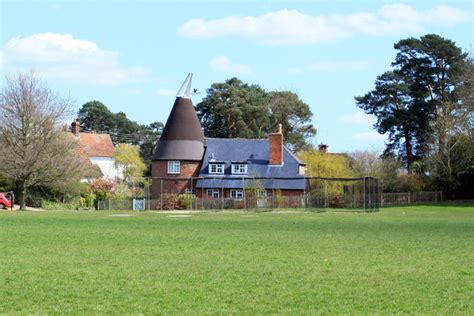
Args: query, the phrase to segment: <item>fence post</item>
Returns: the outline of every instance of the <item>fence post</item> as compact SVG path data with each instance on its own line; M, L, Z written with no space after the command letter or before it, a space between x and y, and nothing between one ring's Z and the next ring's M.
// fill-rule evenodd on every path
M224 193L225 195L224 186L224 182L222 178L221 181L221 194L222 192L221 199L221 212L224 208Z
M304 174L304 186L303 203L304 211L306 211L306 178Z
M148 197L148 210L151 210L151 197L150 188L150 184L147 185ZM153 181L153 180L152 178L150 183L154 182Z
M245 190L245 179L246 178L242 177L243 192L244 208L247 209L247 204Z
M325 197L324 206L326 210L328 207L328 197L327 186L327 182L326 180L322 180L324 181Z
M365 211L366 207L366 181L365 183L366 178L364 176L363 181L363 208Z
M272 211L274 211L275 205L274 206L275 202L275 191L274 184L274 180L272 177Z
M411 204L411 195L409 191L408 194L408 204Z
M160 209L162 212L163 208L163 179L160 179Z

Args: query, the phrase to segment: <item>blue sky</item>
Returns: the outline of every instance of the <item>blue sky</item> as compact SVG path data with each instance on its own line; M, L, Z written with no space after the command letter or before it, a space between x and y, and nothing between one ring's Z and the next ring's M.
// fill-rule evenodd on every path
M0 65L2 73L33 69L44 78L53 89L74 99L76 110L84 103L91 100L100 100L114 112L123 111L132 119L142 123L166 120L174 100L174 96L189 71L194 73L193 86L202 93L192 98L195 104L199 102L211 84L236 76L245 82L258 84L268 90L290 90L298 93L301 99L308 103L314 115L313 122L319 133L312 143L326 142L333 152L383 148L384 136L376 134L372 127L374 120L356 108L353 97L371 91L376 76L387 70L396 55L392 45L400 39L435 33L452 40L466 51L470 53L473 39L473 6L471 1L414 1L400 2L378 1L214 1L204 2L176 1L120 1L42 2L0 1L1 18L0 33Z

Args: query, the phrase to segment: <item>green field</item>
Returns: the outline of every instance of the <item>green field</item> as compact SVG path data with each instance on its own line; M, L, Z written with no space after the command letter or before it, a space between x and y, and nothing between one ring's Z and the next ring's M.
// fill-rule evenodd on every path
M378 213L321 213L299 212L277 213L206 213L185 217L170 217L166 214L144 212L132 217L109 216L119 212L0 212L0 314L59 314L122 313L167 314L248 314L369 313L474 314L474 206L458 205L420 206L383 209Z

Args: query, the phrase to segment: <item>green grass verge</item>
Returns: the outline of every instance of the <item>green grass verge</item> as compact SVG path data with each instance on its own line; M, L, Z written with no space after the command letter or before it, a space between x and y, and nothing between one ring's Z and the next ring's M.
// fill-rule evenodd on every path
M474 207L468 205L450 206L419 206L384 209L377 213L319 213L303 212L281 213L202 213L187 217L171 217L167 214L141 212L132 217L109 216L118 212L0 212L0 314L99 314L106 313L183 314L274 314L333 314L337 313L372 314L420 313L425 314L473 314L474 272Z

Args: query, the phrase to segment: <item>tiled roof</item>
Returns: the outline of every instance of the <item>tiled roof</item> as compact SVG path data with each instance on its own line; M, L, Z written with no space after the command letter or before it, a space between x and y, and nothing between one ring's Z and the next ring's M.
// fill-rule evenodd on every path
M90 157L113 157L114 153L114 147L110 135L106 134L86 133L81 132L77 138L81 148L84 152L86 154Z
M273 178L280 178L276 180L271 180L267 179L263 181L266 189L290 189L303 190L306 186L304 176L299 175L299 166L304 164L285 147L284 150L284 164L280 166L269 165L269 143L267 139L230 139L206 138L206 149L199 177L211 177L215 176L215 179L206 179L197 181L196 187L201 188L242 188L243 181L249 181L242 178L260 177ZM209 161L212 157L216 160L225 162L225 175L219 175L209 174L208 169ZM247 161L247 175L231 175L231 161Z

